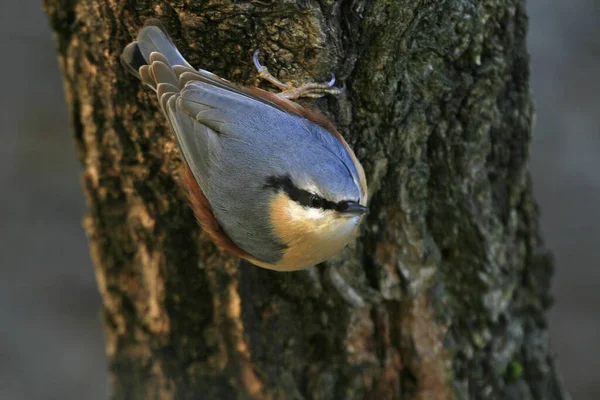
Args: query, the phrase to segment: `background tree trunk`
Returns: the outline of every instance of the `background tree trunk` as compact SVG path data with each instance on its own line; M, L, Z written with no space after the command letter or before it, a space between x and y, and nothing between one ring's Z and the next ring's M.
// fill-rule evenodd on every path
M276 399L443 399L448 398L567 399L556 374L548 343L544 313L551 302L548 291L553 264L538 235L537 212L526 167L533 116L525 38L527 21L523 0L445 1L241 1L211 0L203 2L44 0L55 34L79 155L84 168L83 181L89 209L85 222L103 301L112 396L118 399L227 399L231 398ZM123 47L133 39L146 17L159 16L190 63L242 84L256 84L250 55L259 48L270 70L283 79L326 80L330 71L348 87L344 95L307 102L330 116L362 160L371 187L371 210L359 241L325 265L293 273L278 273L254 267L220 253L202 234L186 202L177 171L181 158L152 92L143 87L120 66L118 58Z

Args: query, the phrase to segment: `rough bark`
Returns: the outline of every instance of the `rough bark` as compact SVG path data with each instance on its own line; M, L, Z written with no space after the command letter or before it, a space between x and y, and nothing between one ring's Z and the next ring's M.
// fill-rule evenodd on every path
M525 41L527 21L523 0L444 1L366 0L197 1L44 0L56 37L88 204L85 224L102 296L112 397L116 399L401 399L489 398L494 399L565 399L549 347L545 312L550 303L549 286L553 263L539 236L537 211L526 166L533 116ZM186 202L177 171L181 159L152 93L122 69L117 58L147 17L161 18L190 62L238 83L256 84L250 54L259 48L269 69L283 79L326 80L332 71L348 89L342 96L307 102L329 115L357 153L366 170L371 190L371 210L358 241L325 265L294 273L277 273L247 265L220 253L202 234Z

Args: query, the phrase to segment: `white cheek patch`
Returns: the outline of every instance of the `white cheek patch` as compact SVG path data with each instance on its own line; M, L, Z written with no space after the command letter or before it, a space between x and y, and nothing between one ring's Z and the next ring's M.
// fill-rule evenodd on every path
M304 212L305 218L312 219L321 219L325 217L325 213L323 210L315 208L304 208Z
M316 220L324 218L326 216L325 212L321 209L304 207L300 205L294 201L289 201L289 214L293 219L298 220Z

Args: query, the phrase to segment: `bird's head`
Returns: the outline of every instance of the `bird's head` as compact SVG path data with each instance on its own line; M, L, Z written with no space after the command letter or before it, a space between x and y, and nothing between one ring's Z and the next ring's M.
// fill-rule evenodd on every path
M328 168L315 167L319 173L313 174L291 174L269 177L265 186L272 190L270 219L275 236L287 247L278 268L289 270L300 269L323 262L334 255L346 246L355 235L360 222L367 210L365 194L354 174L348 172L329 174Z

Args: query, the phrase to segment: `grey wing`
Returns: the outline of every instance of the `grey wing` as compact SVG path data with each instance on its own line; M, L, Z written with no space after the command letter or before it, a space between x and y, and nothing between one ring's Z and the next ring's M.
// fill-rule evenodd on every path
M159 22L152 20L138 34L137 40L124 49L121 59L128 70L156 92L162 109L171 125L184 158L190 168L225 232L243 250L264 261L274 263L281 258L283 246L273 235L269 218L269 210L264 205L269 203L268 194L262 187L266 170L260 166L268 166L260 152L260 144L265 140L256 140L256 134L263 132L264 122L275 113L283 113L276 105L247 93L223 79L205 70L194 70L181 55Z
M240 96L244 97L253 102L258 102L275 108L280 109L277 105L264 99L260 98L248 93L224 79L208 71L201 69L197 70L197 71L189 67L179 65L175 65L173 68L174 72L179 76L179 83L181 87L183 87L189 84L193 85L197 85L200 83L205 83L223 90L234 93Z
M203 192L209 201L217 219L225 232L241 249L266 262L275 263L281 258L285 247L275 236L271 225L269 208L271 192L264 190L267 175L278 172L272 169L260 144L266 141L259 136L267 134L270 129L274 129L273 123L289 115L246 94L242 95L228 88L197 80L188 82L183 90L168 99L165 112L172 126L182 153Z

